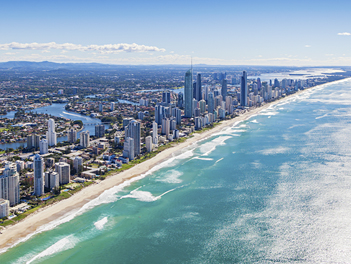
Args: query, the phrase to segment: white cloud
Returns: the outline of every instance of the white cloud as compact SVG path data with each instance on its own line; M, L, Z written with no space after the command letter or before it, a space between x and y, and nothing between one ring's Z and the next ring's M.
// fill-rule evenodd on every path
M78 44L66 43L62 44L58 44L54 42L46 43L23 43L11 42L13 43L0 44L0 50L48 50L52 49L61 50L66 50L89 51L97 51L101 53L115 53L124 51L125 52L139 52L160 51L164 53L165 49L153 46L139 45L134 43L132 44L121 43L119 44L93 45L86 45L86 46Z
M336 35L347 36L351 35L351 33L347 32L342 32L344 33L339 33Z
M306 48L310 48L312 46L310 45L305 45Z

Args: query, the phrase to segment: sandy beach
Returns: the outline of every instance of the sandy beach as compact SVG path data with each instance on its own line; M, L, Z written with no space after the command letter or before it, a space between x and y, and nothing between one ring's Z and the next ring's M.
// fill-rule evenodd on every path
M305 92L318 87L318 85L309 89L304 90L276 101L268 103L261 107L253 109L235 118L229 120L223 121L218 125L212 129L199 133L195 133L193 137L189 138L184 142L165 150L154 157L123 172L110 176L100 183L91 185L85 188L71 197L50 206L42 209L26 218L20 222L1 231L0 238L0 251L11 246L27 236L37 231L39 227L49 223L65 215L75 209L81 208L85 204L101 195L106 190L118 185L127 180L145 173L159 163L172 157L183 149L198 141L209 137L225 128L232 125L237 122L243 121L273 105L281 103L298 95Z

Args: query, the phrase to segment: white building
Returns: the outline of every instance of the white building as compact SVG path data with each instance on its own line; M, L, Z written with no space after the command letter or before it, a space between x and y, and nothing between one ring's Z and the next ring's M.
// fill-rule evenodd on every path
M153 144L157 145L158 143L158 125L154 120L153 125L153 131L152 138Z
M20 199L20 190L19 175L17 171L17 167L15 163L11 163L9 162L5 164L5 170L3 171L3 175L0 176L0 198L4 199L9 200L10 204L10 206L14 206L14 205L19 203Z
M152 137L151 136L147 136L145 140L145 141L147 152L151 152L153 148L152 139Z
M85 148L89 147L90 141L90 136L89 131L84 131L86 132L81 132L80 135L80 147L81 145L84 149Z
M129 158L129 160L133 160L135 156L134 149L134 139L130 137L126 137L124 143L123 156L127 158Z
M59 163L55 163L55 170L59 175L59 184L61 185L66 184L70 182L70 166L68 163L64 162L57 162Z
M115 102L111 102L110 106L110 110L113 111L114 111L115 107Z
M19 172L24 169L25 165L25 162L21 160L17 160L16 162L16 166L17 172Z
M48 130L46 134L46 136L48 143L49 146L53 146L57 144L57 136L55 130L55 121L53 119L49 119L48 122Z
M40 153L41 155L49 153L48 152L48 141L46 139L42 139L41 141L40 139L39 145Z
M4 199L0 199L0 218L7 217L9 214L9 210L10 204L9 206L9 201Z
M51 191L54 188L58 188L59 186L59 174L57 172L50 170L45 172L45 187L50 189Z

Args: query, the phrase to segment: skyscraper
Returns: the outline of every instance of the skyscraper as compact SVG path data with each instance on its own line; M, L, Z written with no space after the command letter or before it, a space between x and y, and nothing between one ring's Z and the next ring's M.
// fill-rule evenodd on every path
M48 122L48 130L46 135L48 143L49 146L53 146L57 144L57 138L55 130L55 121L53 119L49 119Z
M241 78L241 84L240 97L240 102L241 106L246 106L248 105L247 98L248 94L247 79L247 75L246 71L243 71L243 76Z
M152 140L153 144L158 144L158 125L154 120L153 125L153 129Z
M51 190L54 188L60 187L59 186L59 174L56 172L52 170L49 170L45 172L45 187Z
M170 132L170 120L167 118L163 118L162 121L162 135L164 135L168 136Z
M59 183L60 185L69 183L70 181L70 165L68 163L64 162L58 162L60 163L55 163L55 170L59 175Z
M141 148L141 138L140 140L141 130L140 123L135 120L132 120L128 125L125 129L125 136L126 138L129 137L133 139L134 143L134 155L136 156L140 154Z
M145 144L146 146L147 152L151 152L152 150L152 144L153 146L152 142L152 138L151 136L147 136L145 140Z
M34 195L39 196L43 195L44 191L44 166L42 157L38 154L36 154L34 160Z
M135 155L134 154L134 139L130 137L126 137L124 143L123 156L129 158L129 160L133 160Z
M258 91L261 91L262 83L261 84L261 79L259 78L257 78L257 85Z
M222 81L222 87L221 92L223 99L224 101L227 95L227 81L228 80L224 79Z
M185 75L185 85L184 89L185 99L185 117L190 118L192 117L193 113L193 95L192 74L192 70L188 70Z
M15 163L9 163L9 162L5 164L5 169L0 177L0 198L11 201L10 202L10 206L14 206L14 205L19 203L20 199L19 179L19 175L17 171L17 168Z
M84 131L86 132L81 132L80 135L80 147L81 145L84 149L85 148L89 147L90 140L90 136L89 131Z
M183 94L184 93L180 92L178 94L178 101L177 105L179 108L183 108L184 100Z
M77 139L77 131L73 128L72 128L68 130L67 137L67 141L71 143L75 143Z
M162 102L166 104L170 104L171 102L171 98L170 91L163 91L162 96Z
M113 102L111 102L110 106L110 110L113 111L114 111L115 107L115 103Z
M102 137L106 136L105 135L105 126L102 124L98 125L96 125L95 128L95 136L99 138Z
M74 163L74 170L75 168L77 175L83 168L83 158L78 156L76 158L75 156Z
M41 139L39 143L40 153L41 155L49 153L48 152L48 141L46 139L42 139L42 141Z
M208 113L209 113L213 114L214 112L214 97L213 93L209 93L208 96Z
M202 98L202 89L201 84L202 86L201 81L201 74L198 73L197 76L196 87L194 97L197 101L200 101Z

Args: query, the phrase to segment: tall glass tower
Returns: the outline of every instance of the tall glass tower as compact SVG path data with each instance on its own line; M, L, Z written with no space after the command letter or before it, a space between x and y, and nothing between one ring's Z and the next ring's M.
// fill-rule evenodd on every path
M243 71L243 76L241 78L241 85L240 98L240 102L241 106L247 106L248 104L247 98L248 96L247 78L247 74L246 71Z
M225 79L223 80L222 81L222 87L221 92L223 99L224 101L227 95L227 80Z
M34 160L34 195L39 196L43 195L44 193L44 175L43 158L38 154L36 154Z
M202 87L201 80L201 74L198 73L197 76L196 86L194 98L198 101L202 100L202 89L201 85Z
M193 97L193 91L192 70L188 70L185 75L185 86L184 90L185 100L185 117L190 118L192 117L193 113L193 103L192 105Z

